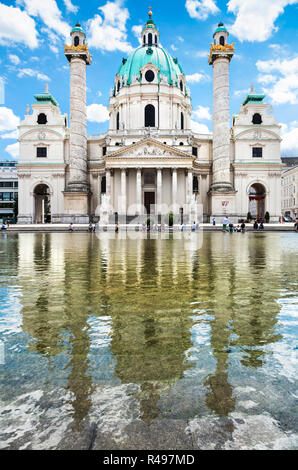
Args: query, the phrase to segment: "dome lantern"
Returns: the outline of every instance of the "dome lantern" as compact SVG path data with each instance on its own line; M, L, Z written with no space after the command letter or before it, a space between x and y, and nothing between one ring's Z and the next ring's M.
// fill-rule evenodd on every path
M153 8L149 7L149 19L148 19L144 29L142 30L141 37L141 42L143 46L143 47L148 46L158 46L159 42L159 32L152 18L152 9Z

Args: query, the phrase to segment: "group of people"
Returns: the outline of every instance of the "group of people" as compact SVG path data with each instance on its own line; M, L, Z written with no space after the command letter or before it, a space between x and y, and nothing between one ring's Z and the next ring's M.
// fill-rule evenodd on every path
M236 226L234 226L234 224L230 222L228 218L225 217L223 220L223 224L222 229L223 231L227 231L231 233L236 232L240 233L244 233L246 230L246 226L244 222L244 221ZM259 224L257 220L256 219L252 228L256 231L263 231L264 229L264 225L262 220ZM215 218L213 218L213 223L214 227L216 225Z
M240 226L239 224L235 227L233 223L230 223L228 218L225 217L223 220L223 228L222 226L223 231L227 231L231 233L234 232L240 232L244 233L246 230L246 226L244 222L242 222ZM264 231L264 224L262 220L259 221L256 219L253 226L254 231ZM215 218L213 220L213 225L216 225Z

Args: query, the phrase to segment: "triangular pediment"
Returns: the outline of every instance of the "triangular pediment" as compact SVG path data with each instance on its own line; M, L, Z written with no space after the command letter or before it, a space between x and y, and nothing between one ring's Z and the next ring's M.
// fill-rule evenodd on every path
M182 159L189 159L193 160L194 158L192 155L179 149L177 149L151 138L147 138L134 144L127 146L120 147L117 151L110 153L104 157L105 161L111 160L116 158L131 159L143 159L158 158L165 159L169 158Z

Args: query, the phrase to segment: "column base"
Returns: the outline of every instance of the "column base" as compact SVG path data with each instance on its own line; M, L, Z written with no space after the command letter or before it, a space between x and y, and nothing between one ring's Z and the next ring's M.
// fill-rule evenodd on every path
M30 215L19 215L17 219L17 224L23 225L28 224L32 224L33 222L33 217Z
M209 195L211 199L211 214L210 221L212 221L214 217L217 223L222 223L222 219L225 217L229 218L231 223L238 223L238 217L236 213L236 191L233 190L229 191L222 191L224 190L217 191L213 189L209 191Z
M89 223L89 204L90 194L89 192L69 191L64 191L64 213L61 219L61 223Z

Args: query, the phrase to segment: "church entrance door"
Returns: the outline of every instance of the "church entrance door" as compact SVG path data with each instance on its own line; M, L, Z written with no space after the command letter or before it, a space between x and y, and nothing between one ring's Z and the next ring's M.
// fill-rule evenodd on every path
M150 214L150 207L153 205L155 205L155 193L153 192L145 192L144 195L144 204L147 214ZM154 210L152 207L152 212L154 212Z

